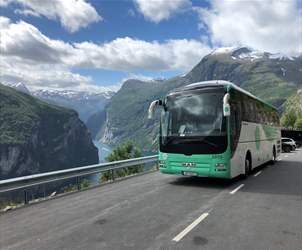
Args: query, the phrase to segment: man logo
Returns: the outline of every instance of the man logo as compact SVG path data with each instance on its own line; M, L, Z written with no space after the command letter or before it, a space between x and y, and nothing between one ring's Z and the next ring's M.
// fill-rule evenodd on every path
M185 167L195 167L196 165L196 163L183 163L182 165Z

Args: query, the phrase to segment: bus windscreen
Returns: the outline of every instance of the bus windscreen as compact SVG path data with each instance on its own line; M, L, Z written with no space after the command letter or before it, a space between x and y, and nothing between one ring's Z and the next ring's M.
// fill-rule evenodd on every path
M226 119L223 115L223 97L225 93L223 90L219 91L215 90L216 91L203 90L182 92L182 93L171 95L166 98L164 108L161 117L161 149L169 152L173 151L177 153L178 149L185 145L189 154L194 153L210 153L211 150L215 152L221 151L225 146L226 142ZM190 145L199 148L190 149Z

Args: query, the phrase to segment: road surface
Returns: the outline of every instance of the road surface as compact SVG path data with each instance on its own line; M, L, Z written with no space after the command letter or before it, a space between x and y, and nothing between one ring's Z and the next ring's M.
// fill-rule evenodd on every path
M239 179L231 181L212 179L181 177L165 175L156 172L132 178L112 184L32 205L6 213L0 215L0 249L24 249L28 250L41 249L79 249L83 250L90 249L120 250L135 249L141 250L148 249L171 249L248 250L301 250L302 246L302 149L291 153L283 154L275 165L269 165L256 169L250 177L245 180Z

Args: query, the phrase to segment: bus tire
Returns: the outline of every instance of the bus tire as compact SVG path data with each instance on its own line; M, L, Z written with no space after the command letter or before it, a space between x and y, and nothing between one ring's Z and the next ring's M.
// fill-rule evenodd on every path
M271 163L273 166L276 162L276 158L277 158L276 154L276 150L274 145L272 152L272 158Z
M251 166L251 161L252 163L250 154L249 152L246 156L245 161L245 170L244 177L246 178L250 175L252 167Z

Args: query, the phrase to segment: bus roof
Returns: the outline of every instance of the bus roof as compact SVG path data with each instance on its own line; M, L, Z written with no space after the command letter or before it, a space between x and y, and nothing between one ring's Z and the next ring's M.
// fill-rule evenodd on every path
M205 81L193 83L180 88L178 88L170 92L170 94L177 92L187 91L188 90L194 90L203 88L208 87L219 87L232 88L247 95L256 100L272 108L277 111L278 111L277 108L259 98L255 96L249 92L239 87L235 84L231 82L223 80L213 80L209 81Z

